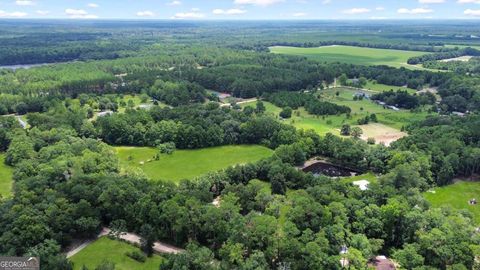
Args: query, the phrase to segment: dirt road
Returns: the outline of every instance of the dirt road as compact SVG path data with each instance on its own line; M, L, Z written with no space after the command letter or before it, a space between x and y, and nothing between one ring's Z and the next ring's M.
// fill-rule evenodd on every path
M93 240L89 240L85 241L79 245L75 246L70 250L67 250L66 257L69 258L73 256L85 248L92 243L97 239L103 236L107 236L111 229L104 227L97 237L97 238ZM153 250L158 253L176 254L184 251L183 249L158 241L154 243ZM123 233L120 237L121 239L126 241L132 244L140 245L140 238L137 234L131 233Z

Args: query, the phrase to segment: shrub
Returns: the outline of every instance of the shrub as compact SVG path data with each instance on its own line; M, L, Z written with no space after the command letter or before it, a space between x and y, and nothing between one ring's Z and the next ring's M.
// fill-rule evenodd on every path
M142 263L146 261L146 256L140 252L136 251L131 251L133 252L126 252L125 255L139 262L143 262Z

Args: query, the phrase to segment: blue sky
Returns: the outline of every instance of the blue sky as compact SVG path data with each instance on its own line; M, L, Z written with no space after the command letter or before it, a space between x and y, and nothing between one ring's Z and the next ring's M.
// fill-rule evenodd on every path
M480 0L386 0L382 1L378 0L45 0L0 0L0 18L59 18L82 19L167 19L222 20L229 19L234 20L285 19L369 19L373 20L378 19L480 19Z

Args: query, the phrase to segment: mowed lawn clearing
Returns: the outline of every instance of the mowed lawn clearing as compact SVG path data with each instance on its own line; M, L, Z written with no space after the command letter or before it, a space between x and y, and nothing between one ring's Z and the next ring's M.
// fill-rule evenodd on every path
M171 155L162 154L159 160L155 160L154 157L159 151L155 148L143 147L116 147L122 169L127 170L130 168L140 168L149 177L154 180L159 180L159 179L178 182L183 179L191 179L205 174L211 172L221 170L233 165L254 162L272 155L273 151L271 149L257 145L236 145L234 146L225 146L191 150L177 150Z
M434 207L450 206L453 208L460 210L461 209L466 210L470 212L474 215L474 219L477 225L480 225L480 205L470 205L468 201L474 198L478 201L480 200L480 182L472 182L461 181L448 186L436 188L423 194L425 197Z
M353 126L359 125L357 121L373 114L377 115L378 123L369 122L371 124L361 126L365 134L364 139L371 137L375 138L378 143L383 142L388 144L407 135L400 129L414 122L423 120L433 113L428 113L425 109L419 112L412 112L408 110L393 111L375 103L368 99L356 100L353 98L356 93L361 92L370 95L375 94L372 91L358 90L350 88L338 87L321 90L319 91L320 99L340 105L347 106L353 110L349 118L346 114L339 115L321 116L311 115L302 107L293 112L291 119L280 120L286 124L290 124L299 129L309 130L313 130L320 135L331 133L339 136L342 125L347 124ZM263 101L267 113L272 115L279 119L280 108L269 102ZM249 106L255 108L256 102L241 104L242 108Z
M336 45L334 46L327 46L312 48L305 48L280 46L270 47L272 53L304 56L313 60L324 62L340 62L363 65L385 65L399 68L403 67L411 69L422 69L422 67L407 64L408 58L427 54L427 52L407 51L402 50L380 49L349 46Z
M405 91L405 89L408 93L413 94L417 92L417 90L410 88L406 87L402 87L389 85L378 83L375 81L368 81L364 88L370 90L377 92L383 92L392 90L395 91L400 90Z
M155 255L149 258L143 263L137 261L125 255L125 253L134 251L141 252L140 249L125 242L109 239L108 237L104 236L95 241L73 256L69 259L74 263L74 270L80 270L84 264L89 269L93 269L104 261L109 261L115 263L115 270L158 270L160 265L162 262L162 257Z
M4 161L5 159L5 155L4 153L0 153L0 195L5 198L11 196L12 186L12 184L13 168L9 166L5 165Z

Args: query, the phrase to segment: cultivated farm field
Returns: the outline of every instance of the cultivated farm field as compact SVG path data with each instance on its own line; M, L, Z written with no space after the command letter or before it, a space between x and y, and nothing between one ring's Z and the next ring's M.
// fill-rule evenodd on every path
M237 145L233 146L225 146L208 148L191 150L176 150L172 155L161 154L159 160L155 160L154 157L159 151L158 149L146 147L116 147L122 168L126 170L133 168L139 168L150 178L154 180L159 180L159 179L177 182L183 179L191 179L205 174L209 172L217 171L233 165L254 162L272 155L272 150L262 146L254 145Z
M409 58L426 54L426 52L406 51L400 50L382 49L347 46L336 45L334 46L328 46L312 48L303 48L279 46L271 47L270 50L272 53L304 56L313 60L324 62L340 62L363 65L385 65L399 68L402 67L413 69L423 69L423 67L406 64Z
M155 255L149 258L143 263L137 261L125 255L126 252L132 252L134 251L141 252L139 248L122 241L113 240L105 236L100 238L70 258L70 259L74 264L74 270L80 270L84 264L89 269L93 269L104 261L114 262L116 270L130 270L134 269L139 270L157 270L162 262L162 257Z
M480 205L470 205L468 201L474 198L480 201L480 182L472 182L460 181L456 183L448 186L436 188L429 191L424 194L425 198L435 207L440 207L449 206L455 209L460 210L465 210L470 212L474 215L474 219L477 224L480 224Z
M12 181L13 168L10 167L4 164L5 156L5 154L1 153L0 154L0 195L3 197L7 197L11 195Z

